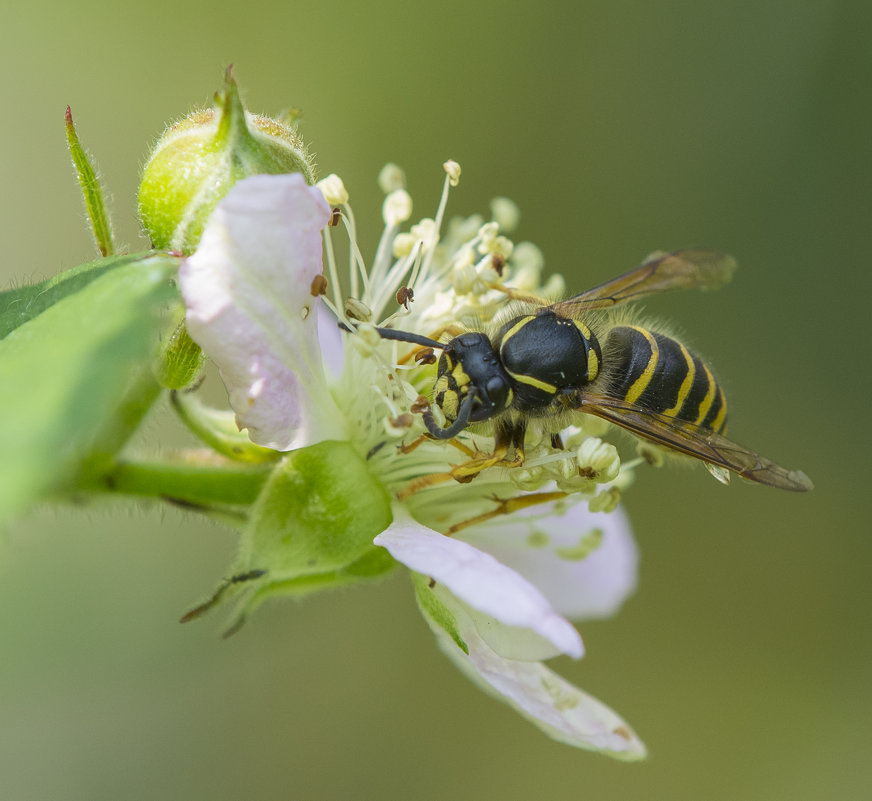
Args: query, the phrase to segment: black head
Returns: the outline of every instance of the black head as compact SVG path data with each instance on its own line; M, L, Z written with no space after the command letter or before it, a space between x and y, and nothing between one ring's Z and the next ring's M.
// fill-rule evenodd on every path
M462 431L469 423L487 420L503 411L512 401L513 393L510 380L487 336L478 332L467 332L445 344L421 335L378 326L377 330L383 339L407 342L442 350L437 369L437 378L434 388L434 400L451 424L443 428L435 419L430 408L423 412L423 420L431 436L437 439L450 439Z
M479 422L489 419L504 410L511 401L511 382L487 336L479 332L469 332L460 335L445 346L438 364L437 379L434 388L435 401L449 420L457 420L460 408L471 387L475 387L475 395L469 415L469 422Z

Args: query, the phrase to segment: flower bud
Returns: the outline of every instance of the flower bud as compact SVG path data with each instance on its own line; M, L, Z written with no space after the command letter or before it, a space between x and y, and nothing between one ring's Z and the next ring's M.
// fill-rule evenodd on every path
M215 108L194 112L168 128L158 142L144 169L138 200L140 218L155 248L173 250L189 255L196 248L206 221L214 208L237 180L256 174L301 172L310 185L314 180L312 160L294 129L281 122L245 111L234 78L228 68L223 92L217 94Z

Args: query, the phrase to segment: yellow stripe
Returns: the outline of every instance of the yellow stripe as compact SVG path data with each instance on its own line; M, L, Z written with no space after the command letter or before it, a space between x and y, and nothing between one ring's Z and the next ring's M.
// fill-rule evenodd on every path
M641 395L647 387L654 373L655 368L657 364L659 355L659 348L653 335L645 329L635 326L630 327L642 334L647 339L651 349L651 354L647 364L642 373L630 387L624 399L628 403L634 403Z
M586 339L591 339L591 332L589 328L585 324L580 321L573 319L574 323L579 330Z
M718 387L721 402L721 406L711 426L714 431L720 433L726 417L727 411L727 406L726 399L721 388Z
M515 372L508 371L509 373L516 381L538 389L551 394L555 394L557 389L555 385L527 375L514 373Z
M593 381L599 373L599 361L596 352L592 346L588 350L587 369L588 377L588 381Z
M513 326L506 333L503 337L501 344L501 350L506 341L525 325L536 317L531 315L522 318Z
M688 371L679 389L676 402L674 406L664 411L663 414L669 416L673 416L677 415L683 405L692 386L695 375L695 364L692 357L685 347L680 343L675 343L678 344L685 359L688 367Z
M593 339L591 331L588 326L578 320L573 319L572 321L588 343L587 372L587 380L592 382L599 372L599 361L593 346Z
M457 393L452 390L447 390L444 395L440 407L448 420L456 420L459 406Z
M458 387L463 387L470 383L470 379L463 369L462 363L458 363L454 369L453 369L451 374Z
M700 405L698 416L695 422L696 425L701 425L707 415L713 401L717 387L716 383L708 367L703 362L703 368L705 371L708 383L708 390L703 400Z

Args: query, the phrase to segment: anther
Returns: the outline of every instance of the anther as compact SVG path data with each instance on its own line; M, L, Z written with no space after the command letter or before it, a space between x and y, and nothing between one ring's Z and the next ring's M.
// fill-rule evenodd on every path
M443 167L449 179L449 182L452 187L456 187L459 183L461 168L459 164L456 161L451 160L444 162Z
M314 298L325 294L328 286L327 280L323 274L318 274L313 279L310 286L310 293Z
M345 303L345 309L346 315L350 318L364 322L369 322L372 318L372 313L368 306L359 300L354 298L348 298Z
M417 399L411 404L410 409L411 413L416 414L423 414L430 411L430 402L424 395L419 395Z
M409 304L414 300L414 292L412 289L402 285L398 290L395 297L398 304L404 307L408 312L409 308Z
M423 365L428 365L433 364L438 360L433 349L434 348L426 348L416 352L414 356L415 361Z

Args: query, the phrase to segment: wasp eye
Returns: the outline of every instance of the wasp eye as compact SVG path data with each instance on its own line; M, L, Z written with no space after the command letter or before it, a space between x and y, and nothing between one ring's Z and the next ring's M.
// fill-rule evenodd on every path
M486 387L486 393L492 404L499 405L500 397L505 395L505 383L500 376L494 376L488 380Z
M492 376L482 385L478 385L478 390L471 417L471 422L478 422L489 419L503 410L507 403L509 391L506 381L500 376Z

